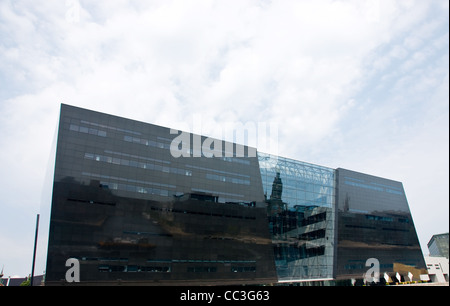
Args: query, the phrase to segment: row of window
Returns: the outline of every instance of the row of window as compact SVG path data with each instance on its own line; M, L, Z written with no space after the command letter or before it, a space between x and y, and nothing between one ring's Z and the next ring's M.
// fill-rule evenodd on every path
M222 196L222 195L225 196L238 197L242 198L245 196L241 194L228 193L226 192L220 192L206 189L198 188L191 188L192 191L196 192L200 192L217 195ZM229 201L233 202L233 200L231 200Z
M212 264L210 263L219 264L254 264L257 262L254 260L218 260L196 259L148 259L146 263L151 263L155 265L157 264L161 265L164 264L169 265L173 263L205 263ZM116 257L78 257L79 260L84 261L93 261L114 262L128 262L129 260L128 258Z
M308 248L291 245L278 245L274 247L274 254L276 259L279 260L284 259L290 261L303 259L313 257L321 256L325 254L325 246L320 246L312 248Z
M433 268L433 264L427 264L427 269L430 270ZM439 269L440 271L440 265L439 264L435 264L434 267L435 269Z
M90 125L98 127L105 129L110 129L110 130L122 132L129 133L136 135L141 135L141 133L133 131L127 129L123 129L106 125L97 123L90 122L83 120L81 120L81 123Z
M231 175L237 176L250 179L250 177L251 176L238 173L236 173L224 171L208 168L187 164L186 167L189 168L200 170L209 171L207 172L212 172L220 174Z
M346 180L343 182L348 185L376 191L382 192L386 191L388 193L399 195L403 195L403 192L400 192L400 191L387 188L360 183Z
M82 172L82 175L85 176L93 178L102 179L111 179L126 182L137 183L146 185L150 185L158 187L162 187L175 189L177 187L176 186L168 184L158 183L149 181L145 181L132 179L123 178L114 176L104 175L86 172Z
M118 190L137 193L143 194L147 194L163 196L168 197L169 195L169 191L164 189L145 187L132 185L128 184L116 183L101 181L100 183L102 188L114 190Z
M125 234L133 235L137 235L142 236L140 235L149 236L155 236L168 237L172 237L172 234L160 233L147 232L141 231L136 231L126 230L122 232Z
M84 261L93 261L110 262L127 262L130 260L127 258L109 257L82 257L77 259Z
M158 159L134 155L126 153L110 151L111 150L105 150L105 153L110 154L116 155L124 157L132 158L140 160L150 161L170 165L171 163L172 162ZM238 173L236 173L224 171L208 168L196 166L191 165L187 164L186 167L189 168L207 171L221 174L237 176L246 178L250 179L250 177L251 176ZM145 163L140 162L136 165L137 164L131 164L136 167L145 168ZM107 161L110 162L114 162L112 161ZM125 161L125 165L127 165L126 163Z
M365 216L367 220L382 221L389 222L393 222L394 219L391 217L382 216L370 215L365 215Z
M345 227L350 228L367 229L376 230L377 228L372 226L360 225L356 225L346 224ZM382 230L388 231L405 232L409 232L409 229L405 229L391 228L382 228Z
M101 272L141 272L162 273L166 273L171 272L171 267L169 266L149 266L127 265L99 265L98 267L98 271Z
M187 272L202 273L206 273L217 272L217 267L213 266L209 267L198 266L194 267L189 267L187 268ZM235 273L240 272L240 273L245 272L256 272L256 267L254 266L246 267L236 266L230 268L230 271Z
M360 263L358 264L348 264L344 266L344 269L349 270L366 270L369 268L364 264L366 263ZM380 264L379 268L385 270L392 270L393 268L393 264Z
M145 139L129 136L124 136L123 140L127 142L145 145L145 146L149 146L162 149L170 149L170 145L167 143L159 142Z
M124 139L125 141L144 145L151 146L163 149L170 149L170 145L174 139L170 139L158 136L158 140L162 140L163 142L154 141L142 138L136 137L125 136ZM231 154L236 155L236 154L233 150L232 152L226 151L226 147L223 152L222 156L228 156L220 158L225 161L237 163L245 165L250 165L250 160L245 159L230 157ZM202 150L198 150L189 148L187 154L188 152L191 156L195 156L210 157L203 154ZM136 135L142 135L136 132L128 131Z
M395 190L399 192L403 191L402 190L401 188L393 186L390 186L383 184L372 182L369 183L372 185L374 185L382 187L388 189ZM353 177L344 176L345 179L347 179L362 183L363 184L367 183L364 180L355 178ZM381 191L383 190L378 190Z
M91 204L104 205L110 206L114 206L117 204L113 202L107 202L94 200L90 200L75 198L68 198L67 200L70 202L78 202Z
M124 141L137 144L154 147L156 148L170 150L170 144L165 142L160 142L141 138L129 136L124 136ZM250 160L228 157L220 157L223 161L239 163L239 164L250 165ZM188 148L188 152L185 152L190 154L190 156L195 156L210 157L203 154L202 150L193 150L192 148ZM224 155L228 152L225 152L225 153L221 155ZM171 140L167 139L167 140L171 142Z
M206 212L202 212L194 211L183 209L163 208L155 207L151 207L151 210L158 211L166 212L179 213L197 215L209 216L220 217L250 220L256 220L256 217L252 216L234 215L220 213Z
M180 174L178 175L192 176L192 171L190 170L179 169L174 167L162 166L157 164L142 162L120 158L103 155L94 154L90 153L85 153L84 158L88 160L94 160L100 162L108 163L112 164L132 167L161 172L165 173Z
M156 162L164 164L171 164L171 162L169 161L162 160L146 157L134 155L126 153L110 151L111 150L105 150L105 153L110 154L137 159L148 161ZM191 165L187 164L186 167L188 168L202 170L221 174L237 176L246 178L250 179L250 176L242 174L224 171ZM147 163L140 162L136 163L131 163L130 165L135 167L144 168ZM173 173L183 174L184 169L178 169L178 171L173 170ZM110 161L108 158L107 162L114 163L114 159ZM163 168L162 171L167 172L167 168ZM192 172L189 170L185 170L186 172ZM124 165L127 165L126 161ZM229 159L228 157L224 159ZM185 175L191 176L187 174ZM155 169L158 170L160 169Z
M98 265L98 272L139 272L162 273L171 273L171 266L150 266L128 265ZM187 267L186 271L190 273L213 273L217 272L217 266L193 266L191 267ZM247 267L235 266L230 267L230 271L235 273L239 272L241 273L252 272L256 272L256 267L254 266Z
M124 141L162 149L170 150L170 144L167 142L171 142L171 140L160 137L157 138L166 142L162 142L145 139L126 135L123 139ZM71 124L69 128L70 131L78 132L103 137L107 137L107 132L105 131L94 128L90 128L74 124ZM139 133L128 130L117 128L95 123L84 121L80 121L85 124L103 128L104 129L110 129L123 132L131 133L135 135L142 135ZM221 159L228 162L232 162L246 165L250 165L250 161L245 159L236 158L228 157L222 157ZM191 156L193 153L191 149Z
M85 127L76 125L75 124L71 124L69 128L72 131L88 134L89 134L102 137L106 137L107 135L108 134L104 131L92 128Z
M95 174L86 172L83 172L82 175L87 177L100 179L100 187L107 189L115 190L119 190L138 193L145 194L151 194L165 196L169 196L170 192L169 190L165 189L166 188L175 188L175 186L166 184L154 183L153 182L137 180L121 178L113 176ZM155 187L145 187L133 184L129 184L129 182L147 185L152 185ZM127 182L128 183L120 183L108 181L108 179L119 180ZM162 189L161 187L166 187Z
M383 216L369 215L365 215L366 219L369 220L379 221L392 222L394 221L394 218L392 217ZM409 219L407 218L397 218L398 222L403 223L409 223Z
M187 176L192 176L192 171L185 169L180 169L175 167L163 166L156 164L144 162L140 162L121 158L95 154L91 153L85 153L84 158L88 160L93 160L101 162L131 167L144 169L148 170ZM206 174L206 178L210 180L214 180L222 182L229 182L235 184L250 185L250 180L248 180L221 175L213 174ZM156 161L160 160L153 160Z
M127 182L133 182L141 184L153 185L161 187L171 188L175 189L176 186L165 184L155 183L147 181L128 179L105 175L96 174L85 172L83 172L82 175L92 178L100 179L100 187L106 189L114 190L118 190L137 193L142 194L149 194L163 196L167 197L175 194L175 192L167 189L154 187L146 187L125 183L120 183L109 181L107 180L109 179L126 181ZM230 202L238 202L240 201L234 198L238 197L245 197L242 195L222 192L200 189L192 188L192 191L197 192L201 192L219 195L232 196L233 198L227 198L221 197L221 203Z
M245 264L256 263L256 261L254 260L215 260L195 259L177 259L157 260L152 260L150 259L146 262L150 262L155 263L155 262L162 263L209 263L230 264Z
M234 184L249 185L250 185L250 181L236 178L233 178L225 176L213 174L206 174L206 178L210 180L214 180L222 182L230 182Z
M309 241L325 238L326 230L324 229L318 229L320 230L313 231L299 235L299 240L304 240Z
M123 157L133 158L135 159L148 161L161 163L162 164L171 164L171 162L169 161L162 160L158 159L135 155L126 153L118 152L107 150L103 151L108 154L117 155Z

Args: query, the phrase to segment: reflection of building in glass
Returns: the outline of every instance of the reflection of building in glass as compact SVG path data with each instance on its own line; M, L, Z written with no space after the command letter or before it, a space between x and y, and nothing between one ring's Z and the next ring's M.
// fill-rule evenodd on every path
M231 157L226 148L236 148L236 144L222 143L222 157L172 157L169 146L177 135L170 134L170 129L65 105L62 105L58 134L46 274L46 284L61 284L67 269L64 262L70 258L79 258L81 282L87 284L184 284L187 280L191 284L257 284L362 278L366 260L374 257L379 259L381 272L392 275L414 273L417 280L425 266L408 206L401 183L342 169L332 169L258 152L256 157ZM190 134L191 139L199 137L203 144L205 137ZM197 153L193 147L186 152Z
M271 156L263 153L258 153L263 186L266 194L272 185L270 200L266 200L269 214L269 226L274 246L275 262L279 281L285 282L311 280L326 280L333 279L333 266L334 216L332 208L334 201L334 175L333 170L284 158ZM269 185L272 177L273 183Z

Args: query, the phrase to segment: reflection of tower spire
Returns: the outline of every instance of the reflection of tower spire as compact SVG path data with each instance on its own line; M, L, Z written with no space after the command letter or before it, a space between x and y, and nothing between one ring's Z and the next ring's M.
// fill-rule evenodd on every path
M281 213L287 210L287 203L282 202L282 197L283 185L282 181L280 177L280 173L281 172L277 171L272 186L272 192L270 196L270 199L266 201L268 205L267 207L269 215L273 215Z
M282 196L283 185L282 181L280 177L280 172L277 172L272 185L272 193L270 197L270 200L281 200Z

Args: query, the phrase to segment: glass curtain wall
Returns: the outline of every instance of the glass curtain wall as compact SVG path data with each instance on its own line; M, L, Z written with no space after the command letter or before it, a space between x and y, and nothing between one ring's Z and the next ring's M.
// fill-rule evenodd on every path
M314 280L327 280L333 278L334 238L335 216L335 173L332 169L258 152L258 156L269 221L269 228L273 243L276 267L279 281L284 282Z

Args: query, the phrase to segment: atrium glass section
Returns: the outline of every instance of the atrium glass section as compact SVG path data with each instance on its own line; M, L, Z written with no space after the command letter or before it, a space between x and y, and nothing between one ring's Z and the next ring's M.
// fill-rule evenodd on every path
M314 165L258 152L258 156L264 192L267 205L269 224L269 229L274 247L275 264L279 281L284 282L312 280L325 280L333 278L333 273L335 213L334 209L335 195L335 175L333 169Z

